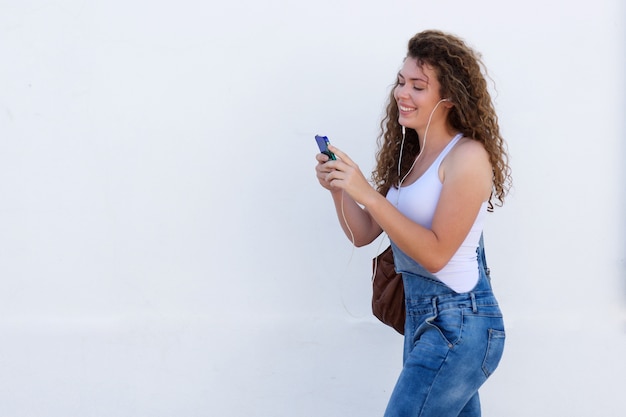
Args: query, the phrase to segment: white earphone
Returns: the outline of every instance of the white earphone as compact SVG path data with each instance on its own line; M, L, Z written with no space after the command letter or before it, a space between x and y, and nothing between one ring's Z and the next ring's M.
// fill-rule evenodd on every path
M398 203L400 194L400 190L404 181L412 171L417 161L422 153L422 149L416 157L408 171L402 178L401 175L401 164L404 144L406 132L405 126L401 126L402 128L402 139L400 148L400 152L398 162L398 178L400 179L398 185L398 191L396 205L397 207ZM428 122L425 130L423 142L423 146L426 147L426 138L429 127L434 113L437 108L442 102L446 101L451 102L451 99L445 98L438 101L431 112L429 116Z

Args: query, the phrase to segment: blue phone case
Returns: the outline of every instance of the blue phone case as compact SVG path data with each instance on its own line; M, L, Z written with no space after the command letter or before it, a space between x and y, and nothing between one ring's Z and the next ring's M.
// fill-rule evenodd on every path
M336 156L330 151L328 149L328 145L330 142L328 138L326 136L316 135L315 138L319 148L320 152L327 155L332 160L336 160Z

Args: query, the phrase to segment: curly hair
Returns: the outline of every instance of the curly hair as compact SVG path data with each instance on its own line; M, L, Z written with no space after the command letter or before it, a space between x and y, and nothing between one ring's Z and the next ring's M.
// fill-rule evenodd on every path
M497 116L487 86L485 76L487 72L479 54L465 44L463 40L453 35L435 30L428 30L419 33L409 40L407 58L414 58L420 66L427 65L433 69L439 80L441 97L449 98L454 104L448 116L448 123L466 137L481 142L488 153L493 171L493 188L489 203L489 209L493 210L493 198L498 206L502 205L512 183L505 142L500 133ZM376 166L372 173L373 184L380 193L385 195L390 188L397 185L399 181L397 168L402 135L402 126L398 123L399 111L393 92L399 83L396 79L389 97L385 116L380 123L381 131L377 141ZM407 172L420 151L418 135L414 129L406 128L403 160L400 165L402 172Z

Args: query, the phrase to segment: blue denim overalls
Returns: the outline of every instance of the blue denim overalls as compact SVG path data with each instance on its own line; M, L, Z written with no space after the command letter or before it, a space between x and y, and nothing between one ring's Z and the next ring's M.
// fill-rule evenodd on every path
M480 417L479 388L497 367L503 352L505 337L503 318L496 299L492 292L483 244L482 234L477 250L479 274L479 279L475 287L469 292L457 293L405 254L392 242L396 271L403 274L407 313L405 329L403 368L386 409L385 417Z

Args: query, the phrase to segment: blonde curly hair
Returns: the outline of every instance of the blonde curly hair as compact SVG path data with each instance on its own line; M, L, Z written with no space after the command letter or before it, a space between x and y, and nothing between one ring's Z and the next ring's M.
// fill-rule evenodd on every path
M420 66L429 65L437 75L441 87L440 96L449 99L454 104L448 116L448 121L452 127L468 138L481 142L488 153L493 170L493 188L489 203L489 209L493 211L493 200L501 207L512 183L506 145L500 133L497 117L482 70L487 72L479 55L456 36L435 30L428 30L416 34L408 43L407 58L415 58ZM390 93L385 115L380 124L381 132L378 138L378 150L376 154L376 166L371 176L375 187L384 196L392 186L397 186L399 180L397 168L402 136L402 128L398 121L399 113L394 94L395 87L399 84L397 79ZM418 135L415 130L406 127L406 136L400 170L406 174L420 150Z

